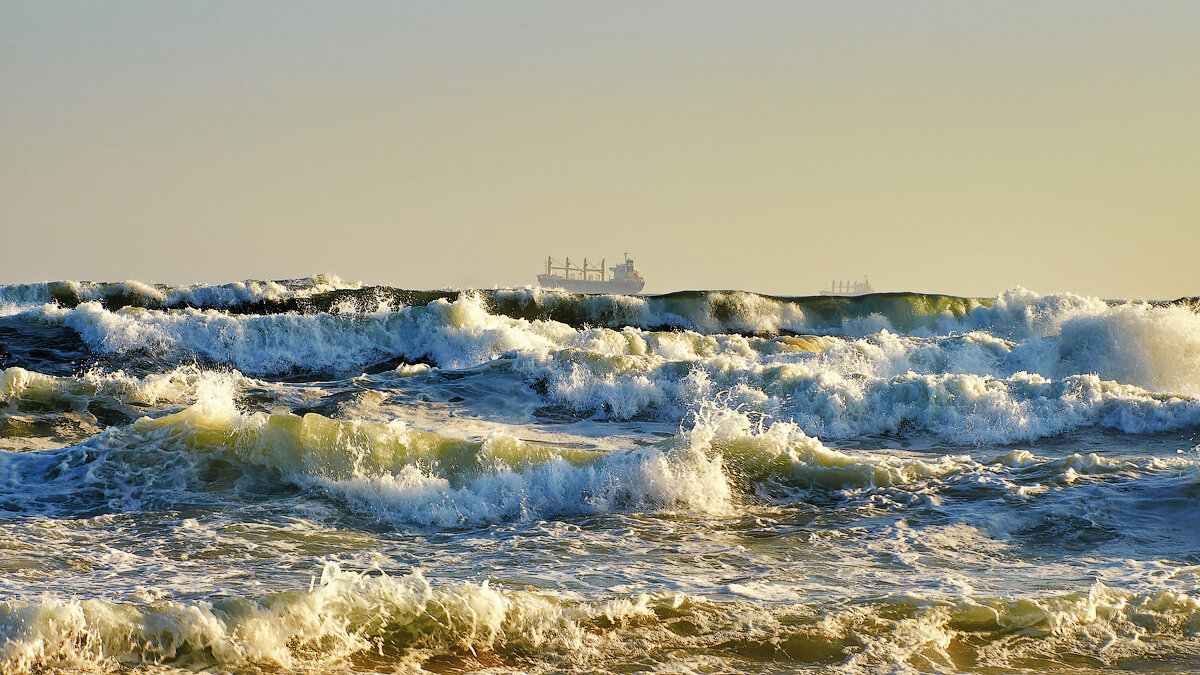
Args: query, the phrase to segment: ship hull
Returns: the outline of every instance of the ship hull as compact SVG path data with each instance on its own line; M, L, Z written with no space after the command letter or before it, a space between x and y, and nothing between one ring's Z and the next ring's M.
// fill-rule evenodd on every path
M559 289L574 293L587 294L617 294L628 295L635 294L641 291L646 283L642 280L632 281L622 281L612 280L602 281L575 279L569 279L544 275L538 275L538 282L541 287Z

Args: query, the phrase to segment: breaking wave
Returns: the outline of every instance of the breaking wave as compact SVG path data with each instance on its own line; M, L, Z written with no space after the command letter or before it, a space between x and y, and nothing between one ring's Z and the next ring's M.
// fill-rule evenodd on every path
M648 511L731 514L746 504L856 498L854 494L879 494L898 503L927 500L942 484L957 490L981 486L1015 496L1032 489L1069 485L1084 475L1134 481L1196 469L1194 460L1111 460L1093 455L1044 460L1024 450L991 459L948 454L935 460L897 456L886 452L850 453L829 448L793 423L776 422L767 426L747 413L709 406L696 414L691 429L652 445L604 451L541 446L499 432L477 441L412 429L405 424L332 419L315 413L302 415L240 412L235 403L235 375L207 375L197 386L198 401L180 411L110 429L75 447L0 456L10 477L7 500L26 511L51 514L72 510L96 513L170 507L177 502L218 501L237 494L288 485L317 491L365 516L388 523L443 527L567 516Z
M681 660L719 670L820 667L837 672L956 672L981 668L1003 672L1075 672L1086 666L1115 666L1131 658L1167 666L1196 665L1161 654L1196 654L1200 622L1200 600L1184 592L1119 589L1096 583L1086 591L1003 600L975 596L949 598L902 595L837 607L718 602L677 593L644 594L589 601L560 595L495 587L486 582L436 586L420 571L395 576L378 569L359 573L328 562L311 589L254 598L236 597L210 602L165 601L127 603L82 599L0 602L0 665L6 673L38 672L48 668L112 669L160 665L185 669L262 667L300 672L386 669L408 671L493 669L556 672L669 664Z
M414 291L315 278L205 285L63 282L0 287L0 672L826 672L1155 672L1200 670L1200 532L1195 525L1200 482L1200 319L1195 301L1129 302L1014 289L989 300L906 293L844 298L781 297L734 291L591 297L539 289Z
M198 285L176 286L135 281L115 282L63 281L13 285L0 287L0 307L14 308L51 303L66 307L74 307L85 302L98 302L112 311L123 307L162 308L183 307L225 309L258 305L264 307L296 302L337 292L363 288L359 283L344 282L333 275L316 275L303 279L272 281L250 280L219 285Z
M780 330L819 329L802 309L758 296L741 298L738 311L712 309L732 296L712 292L687 298L583 297L534 291L504 291L436 299L422 305L317 313L246 315L211 309L149 309L127 306L114 311L95 300L76 305L40 304L23 309L21 318L70 329L93 352L107 359L151 359L177 367L191 363L230 367L255 376L342 375L418 362L467 371L494 362L509 362L530 387L574 413L621 419L676 419L720 394L750 409L797 423L811 434L834 439L870 434L930 434L957 443L1007 443L1028 441L1085 427L1104 427L1132 434L1172 431L1200 424L1200 316L1184 305L1114 304L1071 295L1043 296L1017 289L986 303L907 297L904 307L922 306L920 326L901 332L895 312L858 318L835 312L839 327L820 334L774 334ZM525 302L554 313L558 301L622 327L609 328L579 317L523 318ZM663 322L671 302L707 307L673 330L653 330L640 326ZM849 303L858 299L822 298L813 301ZM732 322L751 331L727 333ZM896 298L875 298L872 303L896 303Z

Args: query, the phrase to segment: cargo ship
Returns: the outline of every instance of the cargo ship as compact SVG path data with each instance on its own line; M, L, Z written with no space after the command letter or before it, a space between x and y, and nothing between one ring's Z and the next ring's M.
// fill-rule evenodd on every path
M831 281L828 289L821 290L820 294L826 296L853 296L870 294L875 292L871 286L868 279L865 275L863 281Z
M635 294L641 291L646 281L634 266L634 262L626 252L624 263L613 267L606 267L606 260L602 259L598 266L592 266L585 257L581 266L573 265L570 258L566 258L562 265L557 265L551 257L546 258L546 272L537 276L538 283L541 287L559 289L582 294Z

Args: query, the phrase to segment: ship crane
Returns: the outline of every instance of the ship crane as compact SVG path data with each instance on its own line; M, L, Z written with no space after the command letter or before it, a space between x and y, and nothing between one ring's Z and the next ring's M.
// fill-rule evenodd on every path
M645 280L634 266L634 262L625 252L624 263L608 268L606 258L602 258L599 266L591 264L585 257L581 266L573 264L570 258L565 258L563 264L557 264L551 256L546 258L545 273L537 276L540 287L560 289L575 293L590 294L634 294L640 292L645 284Z
M831 281L829 288L821 291L821 295L830 296L853 296L870 294L875 292L871 286L868 277L865 275L862 281Z

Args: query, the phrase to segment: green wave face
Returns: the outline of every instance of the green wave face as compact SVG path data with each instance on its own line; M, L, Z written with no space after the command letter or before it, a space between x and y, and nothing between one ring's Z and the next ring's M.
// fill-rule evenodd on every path
M879 293L854 297L808 296L771 296L742 291L684 291L660 295L628 296L589 296L542 289L482 290L414 290L343 283L335 279L317 278L280 282L249 281L221 286L177 287L130 282L64 282L4 287L0 300L28 303L43 302L71 309L87 302L97 302L109 312L130 306L151 309L215 309L235 314L367 312L423 305L442 299L452 301L468 295L482 297L490 313L528 320L552 320L578 328L586 326L660 328L678 328L708 332L759 334L837 329L849 322L880 317L896 330L933 329L940 319L961 317L978 307L990 307L992 300L920 293Z

